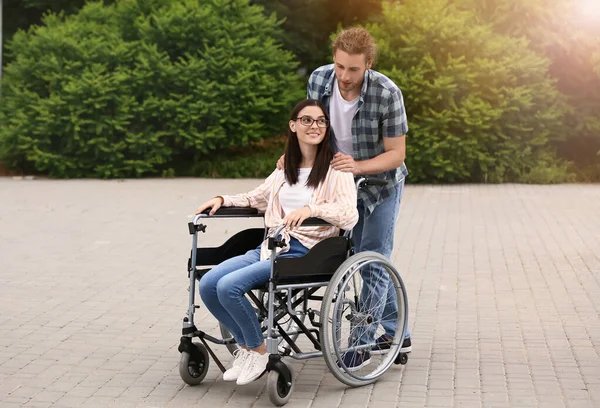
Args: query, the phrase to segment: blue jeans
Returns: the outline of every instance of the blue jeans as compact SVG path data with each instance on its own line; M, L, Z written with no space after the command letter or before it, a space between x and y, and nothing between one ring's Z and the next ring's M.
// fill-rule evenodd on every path
M271 270L271 260L260 261L260 246L256 249L250 250L246 254L231 258L214 267L202 277L199 283L199 293L206 307L229 331L240 346L245 346L252 349L258 347L263 344L263 335L254 309L245 295L253 288L264 284L269 281ZM290 242L290 250L278 256L280 258L300 257L306 254L309 250L293 237Z
M395 193L386 199L374 209L372 213L367 215L367 210L360 200L358 204L359 220L353 231L353 236L356 252L369 251L374 251L383 255L389 259L393 250L394 240L394 231L404 187L404 180L396 186ZM396 322L398 311L396 292L388 276L379 266L361 269L361 274L364 283L361 293L360 301L361 309L368 310L375 310L374 320L383 319L382 325L387 336L394 338L396 331ZM373 341L377 325L366 326L359 342L365 344ZM411 337L408 327L403 337ZM379 301L384 298L386 299L385 304Z

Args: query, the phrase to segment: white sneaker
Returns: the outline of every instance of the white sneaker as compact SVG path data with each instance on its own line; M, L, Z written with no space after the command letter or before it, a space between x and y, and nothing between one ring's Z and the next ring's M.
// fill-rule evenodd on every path
M266 366L269 360L269 352L262 355L259 352L249 351L236 382L238 386L239 385L245 385L250 383L254 381L260 377L266 370Z
M242 348L237 349L239 350L234 351L233 356L234 354L234 360L231 368L223 373L223 381L236 381L240 374L245 360L249 353L248 351Z

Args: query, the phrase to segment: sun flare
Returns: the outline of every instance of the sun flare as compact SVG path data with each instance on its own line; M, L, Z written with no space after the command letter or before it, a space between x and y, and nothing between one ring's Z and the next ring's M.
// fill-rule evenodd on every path
M582 16L587 19L598 22L600 25L600 0L579 0L579 10Z

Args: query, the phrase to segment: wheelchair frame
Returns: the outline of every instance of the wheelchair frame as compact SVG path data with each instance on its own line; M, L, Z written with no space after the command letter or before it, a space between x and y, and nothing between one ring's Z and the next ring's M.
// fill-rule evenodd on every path
M404 285L398 273L388 260L379 254L371 252L364 252L354 255L351 243L351 231L345 231L343 236L329 238L318 243L304 257L276 259L276 249L285 246L285 242L278 237L285 226L278 227L272 235L267 237L268 228L258 229L249 229L236 233L219 248L198 248L198 232L206 232L206 225L198 222L209 215L199 214L187 225L192 238L192 252L188 261L189 289L189 307L183 322L182 335L178 349L181 354L179 370L182 378L188 385L198 385L204 378L208 369L210 355L222 372L227 371L206 341L227 346L231 353L235 348L235 340L231 338L218 339L196 328L194 321L195 309L200 308L195 303L196 283L209 269L197 269L198 266L216 265L224 260L256 248L258 239L262 236L261 242L268 238L268 247L271 252L271 272L267 287L256 288L268 295L267 306L252 291L247 294L262 315L266 315L266 347L269 354L267 389L272 403L279 406L287 403L293 391L293 371L281 358L286 356L298 360L324 356L329 368L341 357L339 352L324 354L322 335L323 315L317 323L313 318L320 313L307 307L309 300L321 300L321 306L333 288L328 287L334 276L344 277L344 265L357 269L374 262L380 262L392 277L397 293L401 294L402 305L399 304L398 323L402 314L402 330L397 331L403 334L406 329L408 317L408 307ZM334 272L318 275L325 280L315 282L298 280L299 274L289 273L295 281L280 283L278 275L287 262L289 267L299 260L319 251L318 246L325 255L337 251L324 262L335 268ZM343 374L332 372L339 380L350 386L359 386L373 382L393 364L406 364L409 353L401 353L399 343L387 359L387 365L373 378L360 378L350 373ZM233 208L222 207L211 218L263 218L262 214L251 208ZM292 336L304 334L314 346L316 351L303 353ZM288 334L278 322L288 316L296 326L296 331ZM357 183L357 190L362 186L384 184L386 180L362 178ZM301 226L327 226L332 225L318 218L308 218ZM299 318L295 308L303 304L303 320ZM315 296L316 291L327 286L325 296ZM282 354L279 349L281 339L287 343ZM308 328L304 323L307 314L312 328ZM367 346L347 347L346 351L355 350ZM203 255L207 257L200 265L197 259ZM198 337L202 343L192 343L193 337ZM297 267L295 273L302 273L303 267ZM275 301L279 302L276 315ZM338 287L342 281L338 279Z

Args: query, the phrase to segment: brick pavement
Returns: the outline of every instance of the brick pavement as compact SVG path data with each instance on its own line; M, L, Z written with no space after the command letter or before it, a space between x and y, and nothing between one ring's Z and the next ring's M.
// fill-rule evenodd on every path
M321 359L294 364L297 380L294 398L286 407L525 407L600 407L600 185L525 186L521 185L461 185L457 186L407 186L398 225L394 261L404 278L408 289L414 350L406 368L395 367L375 385L354 389L346 388L330 375ZM213 363L204 383L196 387L184 386L178 374L178 343L187 301L186 261L191 242L186 230L187 217L201 201L218 192L230 193L248 190L256 181L183 179L165 180L89 181L16 180L0 177L0 407L270 407L263 379L243 388L221 381ZM222 221L209 227L211 234L201 238L207 242L242 227ZM196 320L201 329L215 332L218 324L202 308ZM225 362L231 360L223 348L216 351Z

